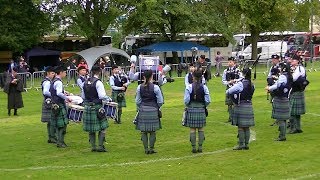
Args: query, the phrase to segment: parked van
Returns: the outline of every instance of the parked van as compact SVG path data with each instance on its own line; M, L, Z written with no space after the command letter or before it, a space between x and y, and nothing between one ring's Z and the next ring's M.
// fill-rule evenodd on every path
M258 56L261 55L260 59L263 60L270 59L271 55L276 54L284 56L284 55L287 50L287 43L283 41L269 41L265 42L258 42L257 44L258 52ZM245 48L243 52L239 52L238 57L241 59L251 59L252 48L252 44L251 44Z

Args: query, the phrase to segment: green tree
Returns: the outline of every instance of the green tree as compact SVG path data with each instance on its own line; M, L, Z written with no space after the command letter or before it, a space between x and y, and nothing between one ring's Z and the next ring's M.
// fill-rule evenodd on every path
M0 49L9 50L16 52L21 52L37 44L41 39L44 33L48 31L50 27L50 23L47 16L41 11L40 11L39 7L35 6L31 0L0 0Z
M248 0L230 0L232 7L236 11L241 14L241 18L243 18L244 26L248 29L251 34L252 52L252 59L257 59L257 43L260 33L265 31L286 30L290 24L290 11L292 8L293 0L254 0L256 1Z
M100 44L102 38L107 32L107 30L111 24L115 23L118 17L127 12L131 8L130 4L133 1L127 0L65 0L61 1L51 0L43 0L41 3L44 10L56 14L54 18L59 24L59 28L64 28L64 34L70 33L87 37L89 41L91 46L96 46Z

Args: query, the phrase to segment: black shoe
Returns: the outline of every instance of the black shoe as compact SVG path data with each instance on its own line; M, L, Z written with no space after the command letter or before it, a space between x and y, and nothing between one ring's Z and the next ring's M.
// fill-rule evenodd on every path
M290 131L289 134L294 134L299 133L298 130L293 130L295 131Z
M57 144L57 147L60 148L65 148L68 147L64 144Z
M62 144L67 147L68 147L68 146L64 141Z
M97 152L97 149L96 148L92 148L91 151L92 152Z
M250 147L246 146L242 149L245 150L249 150L249 148Z
M56 144L58 142L54 139L49 139L47 142L49 143Z
M192 149L191 153L192 152L193 153L197 153L197 150L196 149Z
M204 151L202 149L198 149L197 151L198 153L202 153Z
M246 148L244 147L238 146L234 148L232 149L234 150L244 150Z
M302 133L304 132L300 129L301 130L297 130L296 129L297 133Z
M149 150L145 150L145 154L149 154Z
M100 147L97 149L95 150L98 152L107 152L106 148L103 146L101 147Z
M274 140L276 141L286 141L286 138L278 138L276 139Z
M147 154L151 154L158 153L152 149L148 151L149 153Z

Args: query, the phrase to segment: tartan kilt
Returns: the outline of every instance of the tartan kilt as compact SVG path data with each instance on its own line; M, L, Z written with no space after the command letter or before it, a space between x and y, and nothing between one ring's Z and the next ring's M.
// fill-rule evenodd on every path
M137 121L136 128L137 130L149 132L147 131L155 131L161 129L161 124L160 120L158 116L158 108L150 106L140 106L139 109L138 114L136 120Z
M185 120L185 124L184 126L192 128L201 128L205 126L206 126L206 120L205 109L202 107L188 107L186 111Z
M82 118L83 124L83 130L87 132L95 132L99 131L104 130L109 127L109 125L107 119L107 118L102 119L98 119L97 114L98 110L103 106L99 104L93 106L85 105Z
M272 118L278 120L286 120L290 118L290 103L288 98L286 97L277 97L277 96L273 98L272 108Z
M65 127L69 122L69 121L67 117L67 112L65 104L58 104L59 106L59 112L58 116L54 116L54 114L51 110L52 113L51 118L53 119L51 119L54 125L58 128Z
M306 113L305 102L304 92L300 92L299 91L291 93L290 98L291 115L301 115Z
M227 95L226 93L225 104L226 105L233 105L233 101L231 99L230 95Z
M42 106L41 123L42 122L47 123L45 122L50 122L52 117L51 116L52 110L45 107L45 101L44 99Z
M232 125L234 125L240 127L247 127L254 126L255 124L254 119L254 115L253 110L252 103L241 103L238 105L234 105L234 109L232 115Z
M114 102L118 103L118 108L126 107L126 102L125 95L120 102L119 100L118 102L118 94L121 92L112 91L112 93L111 97Z

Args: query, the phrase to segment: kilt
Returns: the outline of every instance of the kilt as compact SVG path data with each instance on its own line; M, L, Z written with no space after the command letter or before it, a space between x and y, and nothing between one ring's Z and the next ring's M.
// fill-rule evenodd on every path
M50 113L52 114L51 117L53 119L51 119L53 123L57 128L61 128L67 126L67 125L69 122L68 118L67 117L67 112L65 104L58 104L59 106L59 112L58 116L54 116L54 113Z
M108 123L107 118L101 119L103 120L98 119L97 114L98 109L102 107L102 105L98 104L97 105L89 106L90 105L85 105L83 114L82 118L83 124L83 130L87 132L95 132L104 130L109 127Z
M273 98L272 108L272 118L278 120L288 120L290 117L290 103L288 98L286 97L277 97L277 96Z
M247 127L254 126L255 124L254 119L254 115L253 110L252 103L247 102L245 103L241 103L238 105L234 105L234 108L232 116L232 125L234 125L240 127Z
M52 111L51 109L47 109L45 106L45 101L44 99L42 106L41 123L42 122L50 122L51 120L51 115Z
M161 129L161 124L160 120L158 116L158 108L150 106L140 106L139 109L136 121L137 121L136 125L136 129L142 131L147 132L151 131L155 131Z
M125 95L119 102L118 98L118 94L121 92L117 91L112 91L112 93L111 97L114 102L118 103L118 108L126 107L126 102Z
M305 101L304 92L300 92L298 91L296 92L292 92L290 96L290 103L291 111L291 115L300 115L305 114L306 110L305 105Z

